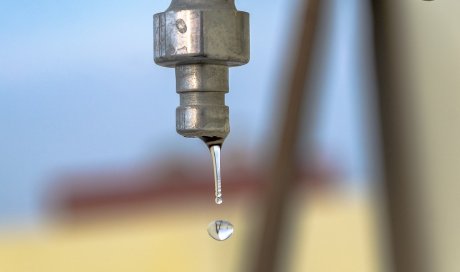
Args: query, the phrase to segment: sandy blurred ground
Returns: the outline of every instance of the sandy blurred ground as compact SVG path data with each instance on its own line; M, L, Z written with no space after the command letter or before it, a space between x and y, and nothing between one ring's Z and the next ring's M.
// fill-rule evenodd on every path
M252 242L259 233L253 228L258 220L257 211L248 199L241 199L234 205L213 210L199 205L187 205L187 209L178 209L167 211L142 212L131 216L116 216L76 223L56 223L41 229L24 231L18 230L0 233L0 271L17 272L44 271L48 272L75 271L225 271L244 271L250 262L254 247ZM377 228L375 218L376 211L370 196L363 193L347 193L341 190L333 189L323 192L309 195L303 194L295 200L295 208L290 215L292 224L284 250L286 270L295 271L338 271L363 272L380 271L378 265ZM229 219L235 226L235 234L226 242L216 242L208 236L206 229L208 222L218 218Z

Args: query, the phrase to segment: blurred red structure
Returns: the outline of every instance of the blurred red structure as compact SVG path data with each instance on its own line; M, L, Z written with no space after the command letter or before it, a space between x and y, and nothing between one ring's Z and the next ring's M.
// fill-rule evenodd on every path
M144 208L167 208L192 202L199 204L211 205L213 201L214 187L211 166L209 161L201 161L182 159L165 160L157 165L150 165L128 168L111 168L90 170L70 171L57 176L50 184L45 195L45 208L51 216L61 217L70 219L84 217L89 214L111 213L122 210L135 211ZM267 183L266 170L246 165L237 158L235 160L224 165L223 180L224 199L229 200L250 195L251 199L257 199L265 190ZM321 189L337 180L338 172L333 166L317 163L309 167L301 167L302 171L298 175L298 184L313 190Z

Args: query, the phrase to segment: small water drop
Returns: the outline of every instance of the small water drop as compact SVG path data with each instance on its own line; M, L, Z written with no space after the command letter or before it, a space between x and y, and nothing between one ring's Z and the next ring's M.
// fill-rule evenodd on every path
M209 224L207 230L209 235L214 239L218 241L223 241L231 237L234 231L234 227L233 226L230 222L223 220L215 220Z

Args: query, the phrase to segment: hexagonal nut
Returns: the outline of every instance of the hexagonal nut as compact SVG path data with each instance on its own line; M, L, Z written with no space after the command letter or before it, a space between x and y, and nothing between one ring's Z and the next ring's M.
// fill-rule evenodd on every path
M176 131L181 135L187 137L215 137L224 138L230 133L229 118L229 107L222 105L192 105L188 106L179 106L176 110Z
M207 63L222 64L230 66L236 66L246 64L249 60L249 14L245 12L222 9L208 10L192 10L168 11L154 15L154 59L157 64L168 67L172 67L183 64L200 63Z

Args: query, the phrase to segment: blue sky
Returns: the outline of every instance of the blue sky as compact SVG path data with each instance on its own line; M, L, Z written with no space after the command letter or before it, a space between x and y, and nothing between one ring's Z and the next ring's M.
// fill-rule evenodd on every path
M175 131L175 109L180 101L175 91L174 71L153 65L152 38L152 14L166 9L170 2L165 0L115 1L90 0L74 1L33 1L3 0L0 4L0 158L0 221L41 217L39 204L45 184L56 170L98 165L132 164L150 158L159 158L169 151L193 153L203 157L207 155L201 143L178 136ZM368 86L362 78L366 73L360 67L359 35L360 15L359 0L347 1L331 0L332 5L328 52L320 85L322 96L319 102L321 106L315 140L320 150L329 156L340 158L349 180L362 180L366 177L365 135L362 117L365 113L363 107L363 94ZM276 81L281 78L280 67L285 63L283 53L288 45L289 29L295 22L297 1L253 1L239 0L237 7L251 13L251 62L247 65L230 70L230 92L226 99L231 111L231 134L226 143L226 149L237 148L256 150L258 141L274 130L269 121L273 118L275 101L280 95Z

